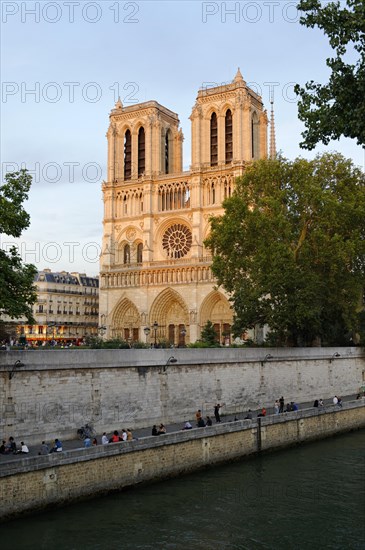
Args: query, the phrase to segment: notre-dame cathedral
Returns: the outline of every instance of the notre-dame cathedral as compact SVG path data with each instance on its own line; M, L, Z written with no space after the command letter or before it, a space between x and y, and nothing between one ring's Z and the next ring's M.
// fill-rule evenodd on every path
M191 170L183 172L182 151L183 135L179 125L178 115L155 101L124 107L119 99L111 113L108 133L108 178L103 184L104 218L103 240L100 270L100 325L106 328L106 338L118 337L131 341L139 340L152 345L167 340L170 345L181 346L200 338L201 331L208 320L213 322L220 343L229 342L233 313L224 290L215 288L215 280L211 271L211 257L203 242L209 234L209 217L223 214L222 201L232 194L236 180L252 160L267 157L267 133L268 119L260 96L248 87L239 70L231 84L199 90L191 115Z

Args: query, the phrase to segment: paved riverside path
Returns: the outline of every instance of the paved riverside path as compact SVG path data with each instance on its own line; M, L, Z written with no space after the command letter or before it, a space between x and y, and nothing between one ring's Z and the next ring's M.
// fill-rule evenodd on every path
M40 445L29 446L29 454L5 455L0 454L0 466L20 459L23 460L29 457L33 457L39 455ZM133 438L136 439L151 436L152 424L150 426L133 430L133 426L129 423L125 425L116 425L114 429L118 430L120 436L122 429L132 428ZM179 423L169 424L165 425L168 433L179 431L183 429L184 422L189 420L193 427L196 428L195 411L192 411L190 418L184 417ZM68 450L84 448L83 441L78 438L70 440L64 440L57 434L54 435L62 441L64 451ZM235 415L224 415L224 406L221 409L221 424L234 421ZM313 407L314 398L312 402L307 402L297 403L299 407L299 411ZM356 394L341 397L343 402L356 400ZM333 398L324 400L324 408L331 406L333 408ZM237 420L243 420L247 414L247 410L241 413L236 413ZM266 416L274 415L274 407L266 407ZM257 415L262 409L252 410L253 421L257 418ZM96 434L98 445L101 445L101 434ZM214 425L216 424L213 411L212 409L210 416ZM51 448L55 439L47 442ZM20 449L20 441L16 440L17 448ZM112 432L107 432L108 439L112 436ZM26 437L23 441L27 444ZM156 422L157 428L160 423ZM202 418L206 418L205 414ZM285 412L280 414L286 414Z

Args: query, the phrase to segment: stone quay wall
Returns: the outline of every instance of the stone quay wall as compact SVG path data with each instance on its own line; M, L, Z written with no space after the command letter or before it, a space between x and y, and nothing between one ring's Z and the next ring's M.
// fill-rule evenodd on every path
M335 434L365 427L365 400L344 403L343 409L331 406L325 410L308 409L301 411L267 417L255 421L245 420L220 424L210 427L177 432L155 437L148 437L138 440L29 458L0 465L0 489L1 501L0 520L5 520L23 514L103 494L147 482L156 481L190 472L205 467L238 459L262 451L289 446L316 439L321 439Z
M82 350L0 351L0 437L6 439L12 435L18 441L24 440L29 445L34 445L45 439L49 440L58 437L65 440L75 437L77 428L91 421L98 433L129 427L135 429L162 422L166 424L193 420L195 411L200 408L204 415L212 415L215 402L223 403L222 414L233 414L263 406L271 407L276 399L283 395L286 401L306 402L319 398L327 399L335 395L355 394L365 382L365 354L361 348L252 348L117 350ZM178 362L171 362L172 355Z

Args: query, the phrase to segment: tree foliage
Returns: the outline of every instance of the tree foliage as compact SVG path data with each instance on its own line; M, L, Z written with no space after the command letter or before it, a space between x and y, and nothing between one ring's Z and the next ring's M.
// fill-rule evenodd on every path
M331 72L328 83L323 85L310 81L303 88L298 85L294 89L301 98L298 105L299 117L305 124L306 128L302 135L304 139L300 147L312 150L319 141L328 144L331 139L338 139L342 136L357 139L358 144L365 146L365 0L346 0L346 7L341 8L341 2L325 1L322 6L321 0L301 0L297 8L306 14L300 18L300 23L310 28L318 27L327 35L330 45L335 51L334 57L329 58L325 61Z
M203 328L201 334L201 340L205 345L213 347L220 343L217 340L217 334L214 328L213 324L209 319Z
M14 318L26 317L29 321L33 322L31 305L36 301L36 292L33 283L37 269L32 264L24 264L15 246L11 246L8 250L0 249L0 314L4 314ZM5 183L0 186L0 233L15 237L20 237L22 231L28 227L30 222L29 214L23 209L23 202L27 199L32 180L31 176L24 169L18 172L5 174Z
M365 257L365 177L361 171L339 154L324 154L311 161L300 159L290 162L282 158L258 161L252 164L238 181L234 194L223 203L225 215L211 219L211 234L205 243L213 253L212 269L220 284L230 293L235 313L233 329L235 336L255 326L269 324L275 344L309 345L319 338L326 344L339 343L358 328L359 314L364 289Z

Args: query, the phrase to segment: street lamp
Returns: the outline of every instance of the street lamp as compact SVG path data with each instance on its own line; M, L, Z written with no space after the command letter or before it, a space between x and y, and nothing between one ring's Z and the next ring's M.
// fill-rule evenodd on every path
M333 360L340 357L341 356L340 353L336 352L331 356L331 357L329 361L331 364Z
M264 363L269 360L274 358L273 357L271 354L267 354L261 362L261 366L264 366Z
M157 331L159 326L157 322L158 321L155 321L152 327L154 331L154 348L158 347L157 346Z
M10 381L13 377L16 369L21 368L25 366L20 360L16 360L12 368L9 372L9 379Z
M144 329L144 333L146 337L146 343L147 345L147 340L150 333L150 329L149 327L145 327Z
M177 363L178 361L174 356L170 356L167 361L163 368L163 372L166 372L167 367L171 364Z

